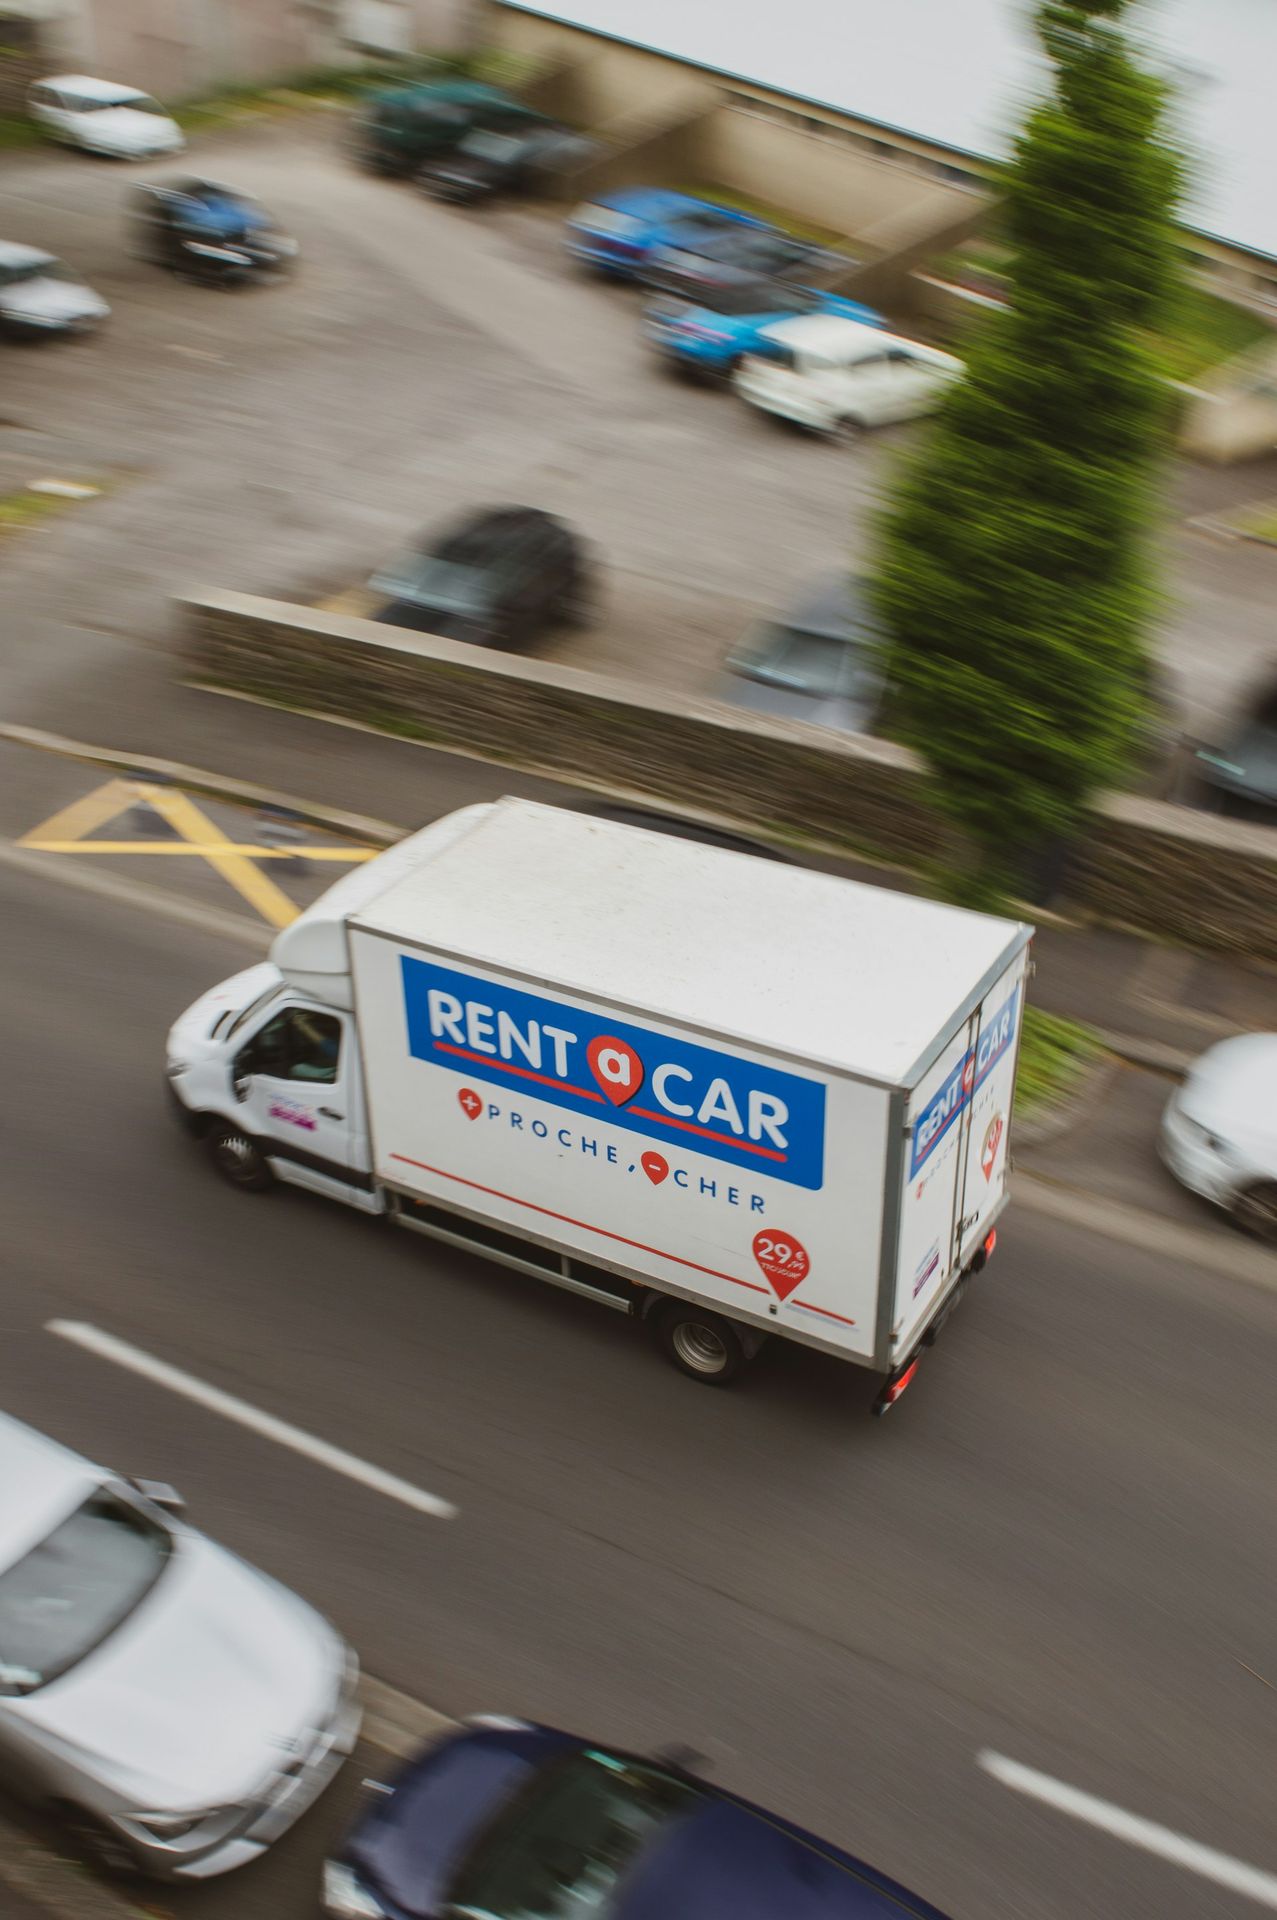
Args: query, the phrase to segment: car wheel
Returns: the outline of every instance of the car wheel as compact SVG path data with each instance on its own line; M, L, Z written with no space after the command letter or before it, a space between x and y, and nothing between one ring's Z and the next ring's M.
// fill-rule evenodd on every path
M214 1124L206 1136L206 1148L216 1170L232 1185L244 1191L264 1191L273 1185L275 1177L265 1156L244 1131L228 1123Z
M556 609L557 618L563 625L576 629L588 627L594 618L596 610L596 597L587 574L583 568L578 566L571 581L560 596Z
M671 1302L658 1313L656 1324L657 1337L666 1355L682 1373L701 1384L724 1387L737 1376L746 1358L744 1347L730 1321L706 1309L684 1302Z
M1232 1205L1233 1218L1242 1230L1265 1243L1277 1245L1277 1182L1266 1181L1253 1184L1236 1195Z
M837 421L830 432L829 437L832 442L841 446L855 445L863 436L863 423L857 419L847 416Z

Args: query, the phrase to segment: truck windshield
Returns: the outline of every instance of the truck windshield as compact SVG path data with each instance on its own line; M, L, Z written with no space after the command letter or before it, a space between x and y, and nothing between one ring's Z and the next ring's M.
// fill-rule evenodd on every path
M545 1769L495 1824L486 1828L473 1858L465 1864L451 1893L448 1911L482 1920L595 1920L611 1910L611 1893L641 1850L651 1842L660 1829L703 1798L694 1786L646 1766L589 1750Z
M261 1010L280 994L283 984L282 980L273 983L247 1005L236 1017L227 1030L225 1039L229 1040L238 1032Z

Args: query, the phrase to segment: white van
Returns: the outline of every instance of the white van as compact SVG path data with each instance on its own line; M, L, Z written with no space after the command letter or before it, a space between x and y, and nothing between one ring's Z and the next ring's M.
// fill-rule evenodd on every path
M864 428L910 419L929 411L964 371L963 362L949 353L834 315L804 315L776 322L762 331L763 352L744 356L734 377L737 391L755 407L832 436L852 439Z

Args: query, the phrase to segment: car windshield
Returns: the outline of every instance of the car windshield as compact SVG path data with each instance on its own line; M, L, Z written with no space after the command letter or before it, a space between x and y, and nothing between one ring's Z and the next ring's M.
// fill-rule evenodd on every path
M500 133L485 129L472 132L461 145L464 153L486 160L500 163L515 158L526 143L528 136Z
M845 689L850 654L858 650L849 638L776 624L764 627L756 642L741 649L731 662L737 671L770 684L797 689L816 697L833 697Z
M788 289L765 282L749 282L743 285L732 283L709 288L697 300L702 309L721 315L735 316L809 312L816 304L814 297L796 289Z
M49 280L78 284L81 277L62 262L51 258L24 263L18 266L0 267L0 287L11 287L26 283Z
M440 610L458 613L475 613L488 603L490 581L480 568L423 554L418 550L411 550L373 577L372 585L378 590Z
M126 109L132 112L144 112L164 117L164 109L153 99L142 94L133 94L106 98L80 98L76 104L76 110L82 112L94 112Z
M82 1660L132 1614L163 1573L174 1546L168 1530L106 1489L100 1489L18 1562L0 1574L0 1694L24 1694L50 1682Z
M646 1766L594 1750L546 1767L503 1817L486 1829L476 1855L463 1866L446 1909L453 1920L597 1920L611 1910L611 1895L634 1859L664 1826L704 1798L694 1786Z

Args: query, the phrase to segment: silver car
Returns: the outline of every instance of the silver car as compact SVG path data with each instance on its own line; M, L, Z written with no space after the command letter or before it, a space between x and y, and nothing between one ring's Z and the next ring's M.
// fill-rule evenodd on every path
M872 606L868 581L843 573L814 580L783 617L754 626L729 657L721 694L728 701L780 718L794 718L849 733L870 733L880 712L885 686L883 658L885 637Z
M181 1504L171 1489L122 1480L0 1413L0 1766L14 1791L61 1814L79 1842L108 1864L170 1878L205 1878L255 1860L314 1801L351 1751L358 1732L357 1661L336 1631L303 1600L175 1518Z
M109 305L72 270L54 256L41 249L0 240L0 322L8 332L30 337L50 333L82 333L92 330L110 315Z

